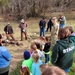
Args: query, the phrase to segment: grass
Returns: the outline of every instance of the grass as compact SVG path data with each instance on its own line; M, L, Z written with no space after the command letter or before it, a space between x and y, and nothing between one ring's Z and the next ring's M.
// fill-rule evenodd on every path
M28 35L34 35L32 34L37 33L38 36L39 34L39 25L38 27L40 19L41 18L31 18L26 21L28 25ZM14 22L10 22L12 26L14 29L14 35L16 39L20 39L20 29L18 29L18 27L19 23ZM24 50L20 51L19 50L19 54L18 51L18 50L23 49L26 47L21 48L23 47L16 47L8 46L8 48L10 52L13 56L14 57L16 52L17 54L18 52L19 56L22 52L23 53ZM23 58L22 56L21 59L17 64L17 67L8 75L20 75L19 70L20 70L21 62ZM71 16L73 17L67 20L67 26L70 25L72 25L74 28L75 31L75 18L74 20L75 16ZM69 73L69 75L75 75L75 54L74 52L74 55L73 59L74 57L73 64ZM3 27L4 29L4 26L9 22L0 22L0 33L4 34ZM46 18L47 22L49 17L48 16L50 16L50 14L47 15L47 20ZM66 17L70 17L69 13L67 16L65 13ZM53 16L55 16L55 14L51 14ZM16 60L15 62L11 62L14 64L15 64ZM57 17L59 14L56 14ZM25 46L28 44L25 42L26 43ZM14 65L11 66L16 67ZM49 34L50 33L46 34L49 35Z

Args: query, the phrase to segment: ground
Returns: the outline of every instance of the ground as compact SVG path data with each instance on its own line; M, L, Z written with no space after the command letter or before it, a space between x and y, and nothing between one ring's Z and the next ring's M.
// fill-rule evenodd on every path
M28 32L28 40L26 40L22 42L21 41L19 42L23 43L23 46L15 46L17 45L13 46L11 45L6 47L8 48L8 49L12 56L12 60L10 66L10 73L11 71L10 75L21 75L18 73L19 71L19 69L18 69L20 65L18 65L22 63L21 62L23 59L23 54L24 50L29 49L30 49L30 47L31 41L35 39L35 37L39 37L39 29L38 25L40 20L40 18L31 18L27 20L26 21L28 25L28 30L27 28ZM20 23L14 22L10 22L14 30L14 38L15 36L16 40L20 40L20 29L18 28L18 24ZM71 15L67 15L68 18L69 16L68 20L67 21L67 25L72 25L75 29L75 17L71 17L73 18L69 17ZM4 29L4 26L9 22L0 22L0 33L4 34L3 27ZM75 75L75 56L74 54L74 58L73 67L72 66L71 70L69 74L71 75ZM50 15L47 15L47 17L46 21L48 21L49 17L48 16ZM50 34L48 31L47 35L49 36ZM53 14L52 14L52 15L56 16ZM18 72L16 72L17 70Z

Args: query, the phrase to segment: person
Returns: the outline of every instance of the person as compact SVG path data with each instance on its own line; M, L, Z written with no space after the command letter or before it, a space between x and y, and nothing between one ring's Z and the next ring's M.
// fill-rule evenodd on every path
M63 71L65 70L63 70L58 67L54 66L49 66L51 67L46 68L42 73L41 75L68 75Z
M21 66L20 73L22 75L32 75L30 72L28 67L26 66Z
M57 18L55 17L52 18L53 27L52 25L51 36L51 46L53 47L56 43L56 42L58 39L58 37L59 25L57 22Z
M33 60L32 69L32 75L41 75L40 66L41 64L42 66L42 62L39 58L38 52L36 50L32 56Z
M40 64L40 69L41 73L43 73L45 69L49 67L48 64L42 64L41 66Z
M33 61L31 57L30 52L27 50L25 50L24 53L24 59L22 63L22 66L27 66L28 67L30 72L31 72L32 65Z
M52 18L50 18L49 22L48 20L47 28L46 32L48 32L48 29L50 29L50 33L53 25L52 20Z
M9 37L11 37L14 42L15 40L15 39L13 35L14 31L13 33L13 29L11 25L10 24L9 22L4 28L4 31L6 34L7 39L10 40Z
M57 66L61 68L62 69L67 73L70 71L70 67L72 66L73 60L73 55L75 47L73 42L67 37L69 37L69 33L70 33L69 29L65 28L60 28L58 34L58 39L59 39L54 46L52 52L52 64Z
M33 42L35 43L38 50L42 51L42 45L38 42Z
M0 75L8 75L9 71L10 61L12 59L11 55L6 47L2 46L1 42L2 44L2 37L0 33Z
M69 40L70 38L73 42L75 46L75 35L74 28L72 26L68 26L65 28L68 28L70 32Z
M23 20L25 19L22 19L20 25L19 23L19 27L21 30L21 41L25 40L23 39L23 35L25 35L25 39L27 40L27 23Z
M50 38L48 37L46 37L46 44L45 42L44 51L43 49L45 56L45 63L48 63L50 60L50 44L51 46L50 42Z
M39 25L40 31L40 37L45 36L45 32L46 22L44 16L41 21L40 19Z
M63 28L66 24L66 20L65 16L60 15L58 20L60 23L60 28Z
M38 49L37 48L36 44L34 43L32 43L31 48L32 52L31 56L33 56L34 52L37 51L39 56L40 60L43 60L44 56L43 52Z

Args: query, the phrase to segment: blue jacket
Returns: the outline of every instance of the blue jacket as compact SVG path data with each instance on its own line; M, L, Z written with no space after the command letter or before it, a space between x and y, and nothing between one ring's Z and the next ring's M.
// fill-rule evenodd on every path
M0 68L4 68L8 66L10 63L11 58L12 58L9 52L6 47L2 46L0 46Z
M40 66L41 64L42 66L42 61L40 60L38 60L38 63L33 62L32 67L32 75L41 75Z

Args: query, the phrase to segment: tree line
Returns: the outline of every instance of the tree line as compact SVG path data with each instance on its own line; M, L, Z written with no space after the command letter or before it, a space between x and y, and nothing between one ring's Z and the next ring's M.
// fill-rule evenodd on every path
M6 19L9 15L9 17L13 17L12 16L18 20L22 18L36 17L41 15L41 14L45 15L46 12L55 12L59 11L63 12L64 11L69 11L67 10L71 11L75 10L75 1L73 0L0 0L0 14L2 14L6 16Z

